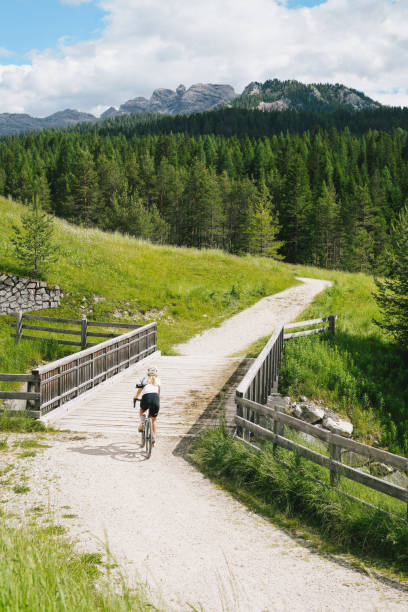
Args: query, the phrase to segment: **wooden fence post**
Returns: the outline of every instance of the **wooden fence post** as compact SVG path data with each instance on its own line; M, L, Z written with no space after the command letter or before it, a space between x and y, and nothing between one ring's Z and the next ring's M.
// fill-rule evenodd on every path
M82 350L86 349L87 345L87 323L88 325L87 317L84 315L81 322L81 348Z
M330 459L336 461L341 461L341 447L329 442ZM335 465L331 465L330 470L330 480L332 486L337 486L340 481L340 475Z
M329 318L329 324L330 332L333 334L331 335L335 335L336 327L336 317L335 315L331 315L327 318Z
M22 324L23 312L21 311L17 311L15 317L16 315L16 333L15 340L17 344L20 341L22 333Z

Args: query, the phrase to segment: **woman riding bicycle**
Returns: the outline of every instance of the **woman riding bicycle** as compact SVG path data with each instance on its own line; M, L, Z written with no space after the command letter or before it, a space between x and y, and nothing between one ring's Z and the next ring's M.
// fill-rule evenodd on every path
M149 417L151 418L153 427L153 446L155 442L157 429L156 421L160 408L160 380L158 377L158 369L154 366L150 366L147 371L147 376L144 377L139 385L137 385L138 389L137 393L134 399L134 403L140 399L140 425L138 429L141 432L144 428L146 416L145 414L148 409L149 411Z

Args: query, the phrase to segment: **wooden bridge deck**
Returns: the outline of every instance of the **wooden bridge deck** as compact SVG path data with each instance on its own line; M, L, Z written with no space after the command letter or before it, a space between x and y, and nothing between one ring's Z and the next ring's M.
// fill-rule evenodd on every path
M194 434L196 423L208 405L239 365L241 359L218 357L213 358L207 355L193 357L189 356L179 356L173 357L161 356L148 362L157 365L161 382L161 403L159 435L166 437L181 437ZM46 417L47 422L60 429L93 433L116 434L136 434L138 423L138 409L134 410L132 399L135 393L136 382L144 375L148 364L134 365L116 380L114 378L98 387ZM200 419L200 426L211 423L211 419Z

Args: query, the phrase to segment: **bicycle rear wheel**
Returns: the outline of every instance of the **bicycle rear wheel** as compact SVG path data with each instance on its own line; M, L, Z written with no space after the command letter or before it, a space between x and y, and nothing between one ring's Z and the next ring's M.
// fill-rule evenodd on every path
M152 449L152 438L153 434L152 427L152 422L150 418L147 418L145 424L145 447L146 459L150 458Z

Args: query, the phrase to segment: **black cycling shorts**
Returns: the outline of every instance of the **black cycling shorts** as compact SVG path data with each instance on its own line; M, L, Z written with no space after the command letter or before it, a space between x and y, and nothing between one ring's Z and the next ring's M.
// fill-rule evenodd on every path
M153 418L157 417L160 409L160 399L158 393L147 393L142 396L141 401L141 410L144 412L149 409L149 417L153 417Z

